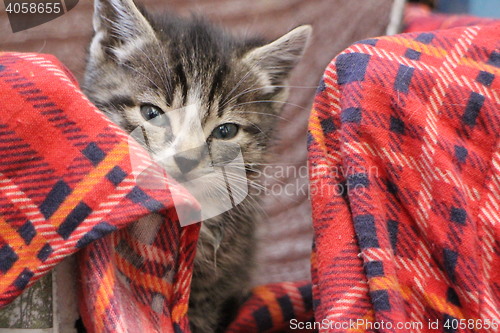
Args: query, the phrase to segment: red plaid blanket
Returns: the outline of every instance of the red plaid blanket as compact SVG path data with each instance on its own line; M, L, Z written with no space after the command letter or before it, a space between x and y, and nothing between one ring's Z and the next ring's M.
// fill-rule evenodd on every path
M180 229L170 194L189 197L179 186L171 185L168 190L157 190L144 188L137 184L137 165L133 169L131 159L140 160L146 166L155 166L146 153L91 105L78 89L70 74L53 57L30 54L0 53L0 152L1 156L0 171L0 305L6 304L65 257L83 248L96 239L102 239L89 246L80 254L82 274L82 314L90 332L125 332L124 327L142 327L151 333L161 326L164 331L173 331L172 324L185 330L188 324L186 317L190 275L198 229L196 225ZM162 229L152 244L142 244L130 230L126 229L106 237L102 237L152 212L162 221ZM132 253L119 249L128 246L150 260L139 267L137 262L131 262ZM154 256L145 256L145 251L154 252ZM153 301L156 305L155 311L150 311Z
M315 241L313 259L313 287L316 321L324 323L321 330L331 332L498 332L500 324L500 115L500 23L438 31L406 34L364 40L351 46L335 58L327 68L316 98L309 125L309 157Z

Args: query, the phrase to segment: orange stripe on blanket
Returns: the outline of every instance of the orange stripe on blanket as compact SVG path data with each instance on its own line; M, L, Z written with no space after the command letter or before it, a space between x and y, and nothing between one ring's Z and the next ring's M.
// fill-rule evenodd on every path
M369 279L370 291L383 290L388 290L388 289L397 291L404 294L406 296L408 296L408 289L405 293L401 287L395 276L377 276L379 277L374 277Z
M261 286L254 288L253 292L260 297L264 301L268 308L272 319L274 324L283 322L284 318L282 313L281 308L276 299L276 295L268 288L265 286Z
M103 321L106 316L106 310L108 309L110 301L114 294L113 285L112 281L115 281L115 277L114 273L113 268L109 262L103 276L101 277L101 281L99 289L97 291L95 300L94 305L94 313L95 327L97 328L97 332L104 332L104 325L105 325Z
M172 314L171 314L173 322L178 322L187 314L188 308L188 304L186 303L178 303L173 307Z
M2 237L9 245L19 258L16 263L0 280L0 293L3 293L7 290L23 271L26 267L27 268L33 271L41 264L38 260L33 260L42 247L46 244L46 240L38 234L31 241L30 245L26 245L25 241L13 227L0 215L0 230L2 230Z
M404 46L410 48L414 49L416 51L429 55L436 57L442 58L447 56L448 52L444 49L429 45L413 40L406 39L406 38L391 36L390 41Z
M359 325L359 328L357 324L356 326L355 324L356 328L349 329L345 332L350 333L359 333L368 331L366 323L370 322L375 322L374 313L375 312L371 309L362 317L361 318L360 323L365 323L363 326L363 324Z
M309 130L311 134L315 140L319 145L321 148L323 152L327 152L323 130L321 126L317 110L314 107L311 112L311 114L309 126Z
M441 313L445 313L450 315L456 318L461 319L465 317L458 307L447 302L445 298L439 296L432 293L423 293L424 296L428 304L437 311ZM470 317L466 319L471 319Z
M148 274L142 271L131 264L125 259L119 255L116 255L116 266L129 278L137 285L149 290L159 293L164 296L168 298L168 295L172 295L173 291L172 284L168 281L159 277Z
M487 63L482 62L478 62L468 58L463 57L458 64L463 65L493 74L494 73L500 75L500 69L494 66L486 64Z
M75 208L78 203L82 201L86 194L90 192L97 184L99 184L109 171L126 157L129 152L127 141L123 141L109 153L101 163L81 181L77 185L71 194L66 199L52 216L50 219L51 224L56 227L60 226L71 211Z
M393 277L375 277L370 280L370 291L379 290L394 290L401 294L405 300L409 301L412 295L412 290L408 287L401 287L397 280ZM423 295L428 304L437 311L441 313L447 313L451 315L456 318L463 318L463 315L459 308L453 305L448 302L444 298L439 296L432 293L424 293Z

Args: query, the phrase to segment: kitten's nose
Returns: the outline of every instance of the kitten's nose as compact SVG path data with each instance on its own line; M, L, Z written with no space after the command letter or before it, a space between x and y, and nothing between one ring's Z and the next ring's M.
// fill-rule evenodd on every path
M200 161L199 159L195 158L191 158L185 157L179 154L178 154L174 156L174 159L180 171L184 174L185 174L191 171L199 165Z

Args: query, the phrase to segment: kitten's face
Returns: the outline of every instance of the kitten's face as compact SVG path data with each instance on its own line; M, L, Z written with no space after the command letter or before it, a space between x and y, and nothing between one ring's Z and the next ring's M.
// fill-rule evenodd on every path
M241 150L247 171L251 170L261 163L276 119L287 94L287 89L283 87L289 72L300 58L310 33L310 27L300 27L274 42L265 46L254 41L241 41L234 39L198 20L188 22L165 16L159 19L147 18L137 9L132 1L96 1L94 23L95 34L91 47L84 88L91 100L115 122L133 135L148 148L155 160L165 167L169 174L180 181L192 180L202 176L210 175L213 166L220 166L234 160Z

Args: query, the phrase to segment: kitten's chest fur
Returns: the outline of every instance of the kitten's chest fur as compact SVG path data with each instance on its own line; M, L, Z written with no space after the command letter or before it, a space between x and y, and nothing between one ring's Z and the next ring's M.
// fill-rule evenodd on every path
M252 207L258 200L257 195L245 200L235 208L218 216L203 222L198 243L194 266L190 303L190 318L195 331L204 331L203 327L225 327L236 313L226 312L207 320L206 313L215 308L221 309L225 308L235 310L249 292L251 275L254 265L254 253L256 246L254 233L257 221L261 214Z

